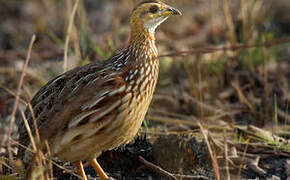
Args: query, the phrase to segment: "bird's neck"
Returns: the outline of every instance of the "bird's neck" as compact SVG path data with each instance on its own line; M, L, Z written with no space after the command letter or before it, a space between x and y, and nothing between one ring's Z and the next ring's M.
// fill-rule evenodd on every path
M157 49L155 43L155 39L154 34L153 34L148 31L142 31L136 32L138 31L133 31L130 36L129 45L125 48L113 58L112 59L114 64L116 64L116 69L120 69L122 65L135 64L135 63L140 64L138 63L148 64L146 63L152 64L152 62L154 62L158 64L158 54Z
M157 49L155 43L155 39L154 32L151 32L147 30L143 30L139 31L132 31L131 34L129 42L129 50L130 48L132 52L131 52L136 58L140 57L144 57L145 59L149 58L154 59L156 59L158 55Z

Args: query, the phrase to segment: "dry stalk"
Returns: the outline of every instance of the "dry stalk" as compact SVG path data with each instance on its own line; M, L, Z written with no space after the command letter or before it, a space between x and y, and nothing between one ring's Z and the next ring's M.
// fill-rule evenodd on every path
M223 113L224 112L220 109L218 109L215 107L210 105L197 100L188 94L186 93L184 93L184 97L188 99L191 102L198 107L202 108L205 114L215 114L217 112Z
M21 89L23 83L26 70L28 66L28 65L31 55L32 48L36 37L37 36L33 35L30 42L28 51L27 56L24 63L21 75L19 82L15 99L13 107L11 121L10 120L10 125L8 133L8 137L10 138L12 133L13 126L15 121L15 117L17 109L19 102L20 97ZM8 145L8 149L10 149L10 142ZM12 160L12 156L10 152L9 155Z
M76 0L74 5L73 8L69 21L69 23L68 27L65 41L64 54L64 60L63 69L65 73L67 70L68 58L67 60L68 49L70 37L71 34L74 21L74 19L76 12L78 6L79 0Z
M33 152L37 152L35 151L37 150L36 145L32 134L31 129L25 116L24 112L21 110L20 110L22 118L24 122L24 124L28 133L32 147L33 148Z
M241 176L242 169L243 167L243 163L245 159L247 153L248 145L250 144L247 143L242 156L240 167L239 166L237 178L239 178L236 180L240 180Z
M198 119L198 118L192 115L188 116L186 115L173 112L169 112L164 110L156 109L151 108L150 111L151 112L155 114L159 114L165 116L170 116L175 118L186 119L193 119L195 121L199 120Z
M243 40L245 44L248 44L249 36L250 27L249 27L248 10L248 1L242 0L240 0L241 11L242 21Z
M258 17L261 16L261 11L260 11L263 6L264 1L263 0L260 0L256 1L252 1L251 7L252 5L253 7L251 11L251 24L254 24Z
M268 76L267 64L268 62L268 53L266 47L263 47L263 62L264 62L263 66L264 82L264 95L265 99L264 104L265 111L263 112L265 113L264 117L268 117L269 115L269 93ZM265 41L265 37L263 35L263 41ZM263 118L264 120L264 124L266 123L265 120L265 118Z
M70 174L75 176L76 177L81 178L79 179L83 178L77 174L72 170L70 170L52 161L52 164L61 169L65 171L66 172L70 173Z
M51 153L48 141L46 140L45 139L46 150L47 148L47 152L49 159L48 157L49 166L50 178L53 179L53 168L52 164Z
M31 78L36 81L38 81L39 84L43 84L46 83L46 79L45 81L41 76L40 77L38 73L30 72L32 71L27 70L25 76ZM0 73L20 73L18 72L22 73L21 72L20 70L15 68L16 67L0 67Z
M14 91L10 89L5 86L6 85L0 84L0 88L1 88L7 92L9 94L15 98L16 98L16 94L13 92ZM20 96L19 99L20 102L26 105L27 104L25 100Z
M31 114L33 121L34 128L36 136L37 143L40 143L40 137L38 129L37 120L36 122L35 114L33 110L33 108L31 104L32 103L28 103L28 108Z
M176 124L180 124L189 126L198 127L198 123L197 122L193 122L193 119L192 121L186 120L182 120L174 118L171 118L163 116L158 116L148 115L146 116L148 120L159 122L168 123Z
M199 61L198 66L198 80L199 84L202 84L202 79L201 68L201 64ZM202 88L199 88L199 100L202 104L203 102L203 97ZM200 117L201 121L203 121L204 115L204 111L203 106L200 106ZM208 121L206 121L206 122L208 126Z
M229 169L228 154L228 147L227 140L226 136L227 138L227 133L225 129L223 132L224 140L224 144L225 158L226 168L225 166L226 170L227 180L231 180L230 175Z
M4 166L9 169L12 170L13 170L13 167L6 163L7 162L4 162L8 160L4 157L2 155L0 158L0 163L1 167L0 171L0 175L4 173L3 172L2 169L3 171L2 166ZM1 175L0 178L1 180Z
M72 39L74 50L75 55L77 60L80 60L81 58L81 52L79 43L79 39L77 29L74 22L72 24L72 29L71 36L70 38ZM70 14L72 11L72 5L71 0L66 0L67 14L67 15L69 21ZM81 1L78 5L79 8L77 9L77 13L80 14L80 11L84 9L79 6L83 7L82 4L83 1Z
M194 98L198 98L199 97L199 93L195 85L196 83L193 77L194 77L195 72L191 69L189 64L190 62L189 56L185 56L183 61L184 68L186 72L188 77L190 93ZM194 60L196 59L195 57Z
M30 99L28 91L25 91L25 97L27 102L27 107L32 117L34 129L36 137L36 142L35 144L35 140L31 132L32 132L29 126L29 124L26 118L24 117L23 118L26 128L29 133L30 130L30 134L29 135L31 144L34 144L35 147L33 147L34 154L33 155L33 161L32 159L31 164L35 161L38 167L43 167L44 163L43 163L45 158L41 150L42 150L41 145L40 136L38 128L38 126L34 111L33 112L33 108L30 102ZM33 168L29 168L27 175L27 177L31 177ZM42 172L40 175L40 179L47 179ZM24 116L24 113L22 111L22 116Z
M68 169L67 169L64 167L51 160L50 162L57 167L77 177L81 178L80 176L76 174L72 171ZM37 150L38 149L34 150L30 149L30 148L23 145L17 141L13 140L15 139L10 138L10 142L11 141L16 144L22 148L24 148L28 151L32 153L35 153ZM31 133L30 134L29 136L31 136L29 137L33 139L32 141L34 141L33 137ZM31 129L29 127L29 125L27 130L30 129L30 133L31 131ZM50 149L47 150L50 151ZM51 159L46 159L49 160ZM48 153L50 153L49 151ZM6 165L5 163L4 165ZM23 111L22 112L23 114ZM35 146L36 148L36 145Z
M286 123L290 123L290 116L287 112L287 109L285 112L279 108L277 108L277 114L280 118L285 119L285 123L288 122Z
M229 3L228 5L228 0L223 0L223 10L225 18L225 20L227 27L229 31L228 32L229 39L231 44L234 45L236 45L237 44L237 40L235 34L234 26L232 16L230 12Z
M240 103L243 103L247 105L247 106L250 110L252 112L256 114L256 111L254 107L248 100L244 94L241 87L240 86L238 78L235 75L235 79L233 83L232 81L232 85L235 90L236 90Z
M201 131L206 143L211 157L214 170L216 177L217 180L220 180L220 177L218 163L216 157L210 145L208 138L208 132L206 131L205 130L201 124L199 122L199 126Z

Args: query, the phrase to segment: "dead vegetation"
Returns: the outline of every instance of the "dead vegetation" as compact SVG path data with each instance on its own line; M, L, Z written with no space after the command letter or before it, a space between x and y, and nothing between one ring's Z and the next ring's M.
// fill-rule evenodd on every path
M289 3L285 0L272 1L218 0L195 1L187 0L178 1L168 0L168 4L172 4L182 10L183 16L179 19L173 19L161 26L156 35L161 67L159 83L153 101L137 140L126 146L104 153L99 159L100 163L111 176L118 179L201 179L286 179L290 177L290 114L289 110L290 102L289 84L290 80L290 64ZM24 0L20 2L12 0L0 2L0 15L6 19L0 22L0 171L0 179L16 179L21 173L22 163L15 158L18 146L22 142L17 142L17 127L13 120L21 119L24 109L35 92L50 79L67 69L93 61L107 58L123 46L128 37L128 17L136 2L132 0L110 1L59 1L55 0L45 1ZM69 163L58 162L41 153L37 137L32 150L39 168L31 172L33 179L46 179L50 178L63 179L78 179ZM32 34L36 34L36 40L29 45ZM87 167L88 173L94 175L93 171ZM37 132L36 128L29 131Z

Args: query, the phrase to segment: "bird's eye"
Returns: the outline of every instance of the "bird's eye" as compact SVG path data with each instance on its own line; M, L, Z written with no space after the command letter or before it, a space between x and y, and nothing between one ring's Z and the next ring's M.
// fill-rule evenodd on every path
M158 6L154 5L152 6L151 6L149 10L151 14L152 13L156 13L158 10L159 9Z

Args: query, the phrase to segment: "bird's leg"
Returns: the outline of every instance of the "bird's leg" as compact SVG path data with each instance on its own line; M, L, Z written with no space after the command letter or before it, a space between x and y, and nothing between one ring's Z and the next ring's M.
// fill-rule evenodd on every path
M100 176L101 180L105 180L109 178L108 177L97 161L95 157L94 159L89 160L90 163L95 170L98 174Z
M75 162L75 167L76 165L79 176L83 177L82 178L82 180L87 180L87 179L83 166L82 161L77 161L79 162Z

